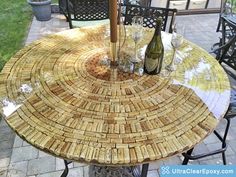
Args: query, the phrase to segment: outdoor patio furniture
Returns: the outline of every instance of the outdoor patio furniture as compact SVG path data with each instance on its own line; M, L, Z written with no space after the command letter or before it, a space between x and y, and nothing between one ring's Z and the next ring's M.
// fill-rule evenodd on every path
M216 32L219 32L221 25L222 21L221 18L224 13L226 13L226 7L227 9L228 12L229 9L228 8L231 8L229 6L227 7L226 6L227 1L230 1L228 0L221 0L221 4L219 16L219 19L217 27Z
M235 2L232 0L221 0L221 8L219 16L219 19L217 27L216 32L219 32L222 25L222 17L227 16L233 16L235 15L234 10L236 2Z
M64 15L65 15L71 29L74 27L80 27L99 24L105 23L109 23L109 19L108 21L109 15L109 0L65 0L66 2L66 9L63 10ZM77 22L76 25L73 23Z
M221 17L222 21L222 36L219 41L218 43L213 46L213 51L216 55L216 59L219 60L219 64L224 63L231 67L232 69L236 70L236 50L235 52L236 44L236 16L226 15L225 15Z
M221 143L221 147L215 150L210 150L210 151L206 153L196 154L192 155L194 148L191 149L185 153L183 153L184 159L182 164L185 165L187 165L190 159L191 160L196 160L211 156L218 154L222 154L222 160L224 165L227 165L226 157L225 153L227 149L227 143L226 143L228 132L230 127L230 123L231 119L236 117L236 101L235 103L236 97L236 91L232 89L231 94L231 103L227 112L226 111L226 115L224 117L225 122L226 120L225 130L223 136L216 130L213 132L217 138L218 138Z
M227 149L227 143L226 143L228 132L230 127L230 123L231 119L236 117L236 92L235 90L231 90L231 99L229 107L224 117L225 121L226 121L225 130L223 136L215 130L213 132L216 136L221 142L221 147L215 150L210 150L210 152L206 153L192 155L194 148L190 149L187 153L183 153L184 159L182 165L187 165L190 159L191 160L196 160L211 156L218 154L222 154L222 160L224 165L228 164L227 163L226 159L225 152ZM227 62L226 61L227 65L230 59L231 60L235 63L235 50L230 49L232 46L235 47L236 40L236 36L234 36L224 45L215 50L217 51L218 49L218 56L219 63L221 63L226 60ZM235 78L236 77L231 75L233 74L229 72L229 76L230 75ZM232 65L232 61L230 65L232 66L236 66L235 64Z
M109 48L104 45L106 26L95 26L97 27L78 28L51 35L36 41L22 49L5 65L0 77L0 86L1 114L12 129L22 138L35 147L54 156L73 161L90 164L95 171L111 169L121 169L121 172L133 173L134 165L143 164L142 177L146 177L149 162L168 158L188 150L200 142L213 131L227 110L230 97L230 86L226 73L213 57L199 47L185 40L180 50L185 55L180 55L182 63L178 66L176 71L168 77L146 75L141 76L136 73L125 72L117 68L110 68L105 61ZM171 34L163 32L163 41L166 51L166 62L170 61L171 53ZM143 28L144 38L139 42L139 46L145 46L152 37L155 29ZM130 56L132 40L128 39L125 44L123 57ZM196 70L200 65L205 70ZM126 26L129 33L132 26ZM126 167L132 165L131 169Z
M222 37L219 42L213 46L213 51L216 55L216 59L218 60L220 64L223 62L234 69L236 69L236 53L235 49L236 39L236 23L233 22L235 21L236 22L236 17L235 19L230 15L222 15L221 17L222 33ZM228 133L230 126L230 120L236 116L236 92L235 90L231 90L231 102L229 108L224 117L224 119L226 122L225 130L223 136L215 130L214 130L213 134L214 133L221 143L221 147L215 150L210 150L210 152L200 154L196 154L192 155L194 148L190 149L187 153L183 153L184 159L182 164L187 165L190 159L191 160L196 160L211 156L218 154L222 154L223 165L227 165L226 159L225 152L227 149L227 144L226 142ZM228 72L231 76L235 78L235 76L232 76L232 73Z
M223 45L227 43L228 43L228 41L232 39L236 34L236 15L228 14L230 15L224 15L221 17L222 21L222 43Z
M158 18L162 18L163 19L163 23L162 30L165 31L172 33L173 27L175 21L175 17L177 12L177 9L160 8L156 7L144 7L136 5L125 5L124 22L125 25L131 25L132 23L132 18L135 16L142 16L143 18L143 27L154 28L156 27L156 21ZM168 20L170 20L170 22L168 27L167 29Z

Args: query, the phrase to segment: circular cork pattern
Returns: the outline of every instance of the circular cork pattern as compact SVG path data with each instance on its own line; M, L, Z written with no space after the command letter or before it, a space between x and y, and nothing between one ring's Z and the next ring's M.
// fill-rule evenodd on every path
M110 60L109 58L108 60L106 53L103 53L103 55L102 52L98 55L93 56L91 57L87 57L90 59L86 62L85 66L88 73L97 79L99 79L107 81L112 81L112 79L118 81L133 80L137 80L140 76L133 74L130 72L125 72L120 68L119 67L114 71L115 70L110 67L109 68ZM96 50L95 52L97 52ZM115 72L117 73L114 73Z
M229 100L229 83L226 75L223 70L211 56L201 49L194 45L186 42L186 46L191 46L189 53L175 71L168 77L144 75L140 76L136 74L124 72L118 69L112 69L103 63L107 53L103 36L104 26L95 28L85 28L70 30L47 37L35 42L21 50L7 63L2 72L0 85L1 93L1 104L2 112L8 123L18 135L36 147L55 156L80 162L107 165L128 165L153 161L178 154L189 149L204 139L217 125L218 119L222 117L227 108ZM146 44L153 32L147 30Z

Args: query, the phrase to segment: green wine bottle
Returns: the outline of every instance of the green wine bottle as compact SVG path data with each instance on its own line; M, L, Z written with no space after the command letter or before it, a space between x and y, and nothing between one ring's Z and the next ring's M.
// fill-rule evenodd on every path
M161 70L164 53L164 47L162 42L161 33L162 19L160 18L158 18L156 24L155 32L152 39L148 45L145 53L144 68L144 72L151 75L159 74Z

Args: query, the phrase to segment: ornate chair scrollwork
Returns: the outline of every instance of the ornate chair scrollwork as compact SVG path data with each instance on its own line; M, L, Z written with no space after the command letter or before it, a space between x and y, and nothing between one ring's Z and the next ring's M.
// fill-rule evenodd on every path
M220 10L218 23L216 31L217 32L221 31L220 30L221 24L222 22L221 17L225 12L227 0L221 0L221 5Z
M218 60L220 64L223 63L227 64L227 65L236 70L236 29L236 23L232 22L227 16L223 17L222 18L222 39L221 37L219 42L212 47L216 48L212 51L216 54L216 59Z
M222 17L226 16L230 16L235 15L235 9L236 1L232 0L221 0L221 6L220 10L218 23L217 27L216 32L220 32L222 30L220 30L222 23Z
M104 20L109 18L109 0L66 0L66 11L64 8L63 12L66 17L68 22L69 22L69 27L72 28L73 28L73 26L72 22L75 21L81 21L79 22L86 21L99 21Z
M132 18L135 16L141 16L144 18L143 21L143 26L146 27L151 28L155 28L156 24L156 20L160 17L163 19L163 23L162 28L163 31L167 31L171 33L172 33L173 26L174 24L175 18L177 11L177 9L173 9L154 7L146 7L134 5L124 5L125 9L124 18L124 24L127 25L131 25L132 23ZM169 18L170 20L170 24L168 30L167 29L167 22Z

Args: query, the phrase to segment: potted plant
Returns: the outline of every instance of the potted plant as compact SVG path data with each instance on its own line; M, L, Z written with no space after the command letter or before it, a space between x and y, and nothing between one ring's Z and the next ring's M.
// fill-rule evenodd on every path
M46 21L51 19L51 0L27 0L30 5L32 6L33 12L37 20L42 21Z

